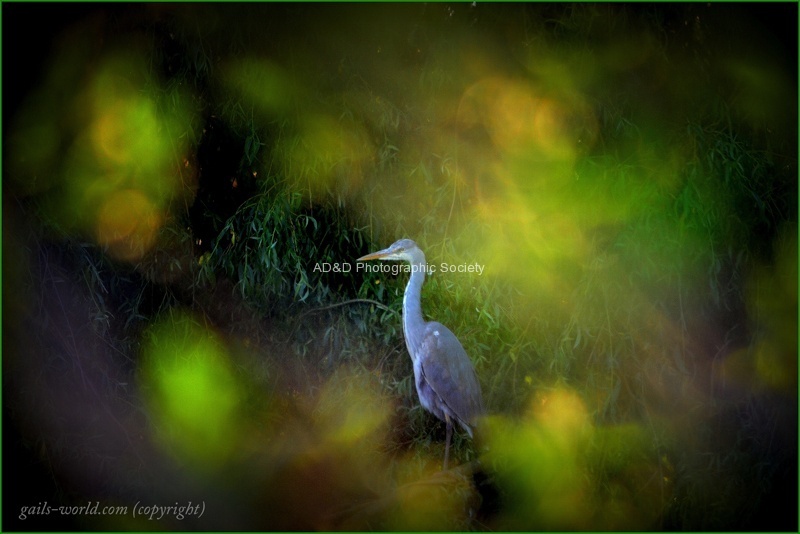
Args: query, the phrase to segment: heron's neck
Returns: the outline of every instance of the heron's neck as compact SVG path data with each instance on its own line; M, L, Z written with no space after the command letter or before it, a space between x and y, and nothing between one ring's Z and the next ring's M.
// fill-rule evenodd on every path
M412 267L412 272L407 286L405 291L403 303L403 326L407 347L413 361L415 356L421 343L424 326L424 322L421 310L421 290L425 279L426 267L424 256L411 263Z

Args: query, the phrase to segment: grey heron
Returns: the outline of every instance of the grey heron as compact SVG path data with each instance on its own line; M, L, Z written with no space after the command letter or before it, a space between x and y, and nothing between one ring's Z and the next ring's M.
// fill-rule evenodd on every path
M386 249L360 257L357 261L376 260L397 260L409 262L411 274L404 294L402 316L405 341L413 366L416 387L421 405L446 424L446 445L443 469L447 469L453 425L455 421L472 437L476 418L483 413L483 404L480 386L472 363L458 339L446 326L434 321L428 322L424 321L421 310L421 291L427 270L425 255L415 242L409 239L401 239Z

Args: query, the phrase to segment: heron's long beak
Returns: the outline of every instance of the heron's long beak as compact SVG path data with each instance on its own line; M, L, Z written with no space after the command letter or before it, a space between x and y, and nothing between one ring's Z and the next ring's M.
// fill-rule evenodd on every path
M387 258L392 252L389 248L383 250L368 254L357 259L356 261L365 261L369 260L382 259Z

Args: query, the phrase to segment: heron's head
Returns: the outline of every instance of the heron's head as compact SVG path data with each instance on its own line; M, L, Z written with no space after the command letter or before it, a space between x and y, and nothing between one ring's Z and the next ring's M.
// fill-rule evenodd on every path
M360 257L355 261L380 260L402 260L414 263L424 261L424 255L415 242L409 239L400 239L389 247L385 249Z

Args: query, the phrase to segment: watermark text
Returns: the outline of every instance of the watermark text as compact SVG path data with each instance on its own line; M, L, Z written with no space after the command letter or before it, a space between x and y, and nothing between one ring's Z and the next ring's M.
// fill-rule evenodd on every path
M34 505L21 507L18 518L23 521L33 516L47 516L51 515L72 516L84 515L88 516L109 515L126 515L131 513L133 518L142 517L152 521L171 517L180 521L189 516L202 517L205 510L205 502L195 504L190 501L185 504L177 503L173 505L159 505L142 503L139 501L131 507L126 505L117 505L101 506L100 501L90 502L84 505L64 505L54 506L45 501Z
M464 273L482 275L486 266L476 263L449 264L451 263L429 264L421 266L404 263L385 263L377 262L371 263L359 262L354 265L347 262L321 262L314 265L313 272L324 273L349 273L354 271L358 273L373 273L386 274L394 276L401 274L412 274L422 269L428 276L437 272L448 273Z

